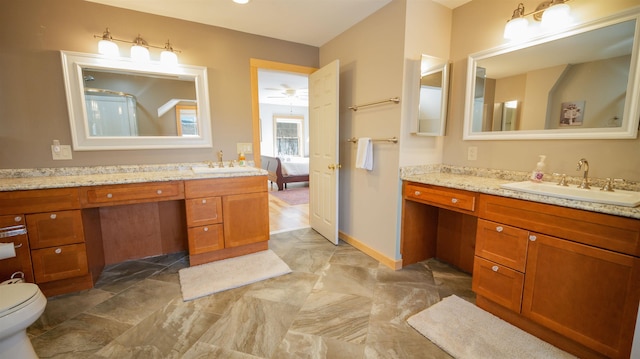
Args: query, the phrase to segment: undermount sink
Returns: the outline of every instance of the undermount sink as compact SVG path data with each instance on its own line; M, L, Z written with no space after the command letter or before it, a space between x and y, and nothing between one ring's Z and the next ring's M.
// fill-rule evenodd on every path
M257 170L252 167L219 167L197 166L193 166L192 171L196 174L207 174L224 173L228 173L249 172Z
M640 192L630 191L615 189L614 192L602 191L598 188L584 189L573 186L561 186L551 182L538 182L524 181L504 184L499 187L505 189L560 198L591 202L595 203L610 204L629 207L635 207L640 205Z

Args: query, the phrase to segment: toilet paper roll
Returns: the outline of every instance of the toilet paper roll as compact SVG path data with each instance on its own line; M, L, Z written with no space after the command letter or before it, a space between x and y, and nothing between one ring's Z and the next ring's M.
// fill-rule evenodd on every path
M16 257L15 247L14 243L0 243L0 259L4 259Z

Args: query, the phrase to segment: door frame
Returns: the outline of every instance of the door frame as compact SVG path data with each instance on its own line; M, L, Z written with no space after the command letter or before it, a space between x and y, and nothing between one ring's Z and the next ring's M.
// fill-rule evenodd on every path
M271 61L252 58L250 60L250 70L251 92L252 111L253 143L253 159L256 167L261 168L261 152L260 145L261 141L260 126L259 97L258 70L262 69L296 73L309 75L318 70L317 68Z

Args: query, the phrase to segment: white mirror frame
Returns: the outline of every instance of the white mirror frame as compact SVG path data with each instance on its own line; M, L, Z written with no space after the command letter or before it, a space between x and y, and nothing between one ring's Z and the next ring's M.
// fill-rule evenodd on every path
M418 136L444 136L445 134L448 105L450 63L446 62L428 69L423 74L422 72L420 77L427 76L435 73L442 72L442 77L440 103L441 112L440 112L438 125L436 126L437 130L430 132L419 132L420 125L416 125L416 129L415 134ZM415 122L419 121L419 110ZM419 82L418 92L421 91ZM419 96L419 104L421 101L421 96Z
M149 149L180 148L212 148L211 120L206 67L184 65L166 66L156 62L138 63L126 58L111 58L100 55L61 51L63 70L73 147L74 151ZM193 80L195 84L199 127L198 136L162 136L104 137L90 136L88 125L85 101L83 72L85 68L131 73L153 76L170 77L185 80Z
M491 49L469 55L467 71L463 136L463 140L522 140L545 139L633 139L637 138L640 118L640 60L639 56L640 30L640 14L638 8L594 21L578 25L565 29L562 33L536 37L527 42L516 44L507 44ZM629 78L626 95L622 127L607 128L571 129L524 130L500 132L472 132L473 108L477 62L480 60L563 38L633 19L636 20Z

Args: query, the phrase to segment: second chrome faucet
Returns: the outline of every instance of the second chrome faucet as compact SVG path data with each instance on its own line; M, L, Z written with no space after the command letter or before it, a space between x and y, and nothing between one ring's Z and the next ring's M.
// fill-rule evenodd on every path
M584 158L581 158L578 162L577 164L576 171L583 169L583 179L580 185L578 186L579 188L588 189L590 188L588 175L589 169L589 165L588 161Z

